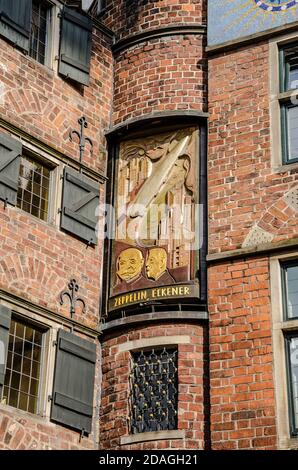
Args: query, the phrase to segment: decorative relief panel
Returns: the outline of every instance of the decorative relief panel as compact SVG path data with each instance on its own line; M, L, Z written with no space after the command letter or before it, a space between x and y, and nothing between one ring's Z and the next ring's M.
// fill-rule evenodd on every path
M112 270L110 284L110 309L119 308L124 305L138 302L170 297L194 296L193 287L188 285L195 279L195 273L198 268L195 255L198 249L198 153L198 131L195 127L182 130L169 132L152 137L125 141L121 145L116 173L115 204L115 238L112 244ZM158 290L162 286L172 286L173 288Z

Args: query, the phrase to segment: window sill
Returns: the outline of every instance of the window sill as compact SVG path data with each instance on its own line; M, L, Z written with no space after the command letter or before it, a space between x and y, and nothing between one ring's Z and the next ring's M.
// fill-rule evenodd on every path
M279 439L279 449L282 450L298 450L298 437L284 437Z
M136 434L121 437L120 445L126 445L143 442L162 440L179 439L185 439L185 430L173 430L171 431L164 431L148 432Z
M3 412L7 412L13 415L13 417L14 417L19 420L23 417L25 419L29 419L37 421L43 424L51 425L55 425L54 424L50 422L48 418L39 414L36 414L25 411L0 402L0 408Z
M283 164L279 166L273 168L274 172L277 173L285 173L291 171L293 171L297 170L298 172L298 162L294 162L296 163Z

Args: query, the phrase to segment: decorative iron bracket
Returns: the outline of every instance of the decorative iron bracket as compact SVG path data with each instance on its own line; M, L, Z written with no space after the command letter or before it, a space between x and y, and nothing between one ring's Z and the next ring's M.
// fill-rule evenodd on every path
M64 296L68 297L70 301L70 315L72 319L75 312L76 303L81 302L83 306L83 310L82 311L83 315L86 311L86 305L84 300L76 295L76 294L79 290L79 286L74 278L69 282L68 287L69 291L67 290L61 292L60 297L60 304L63 305L64 303Z
M86 144L86 142L88 142L91 148L91 153L92 155L93 147L93 143L91 139L87 137L84 136L84 129L88 128L88 124L86 118L83 116L77 120L80 126L80 132L76 130L72 130L69 135L70 140L72 143L73 139L73 135L77 136L79 140L80 158L80 172L82 172L82 162Z

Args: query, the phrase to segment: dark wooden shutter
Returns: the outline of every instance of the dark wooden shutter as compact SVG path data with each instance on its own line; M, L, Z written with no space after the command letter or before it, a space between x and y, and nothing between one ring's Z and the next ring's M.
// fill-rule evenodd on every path
M89 178L70 168L66 168L64 172L64 177L63 196L61 216L61 228L75 235L91 244L97 244L97 239L96 231L97 227L97 218L96 214L99 201L99 191L98 184Z
M73 334L60 329L58 335L57 351L53 392L52 399L52 404L51 419L62 424L89 434L92 428L93 401L96 357L96 345Z
M64 8L62 16L60 46L60 52L59 73L64 76L84 85L89 85L89 78L91 54L92 36L92 20L89 18L69 8Z
M11 319L11 310L3 305L0 305L0 392L4 383L7 355L9 335L9 331Z
M17 199L18 184L20 167L22 148L21 142L5 134L0 134L0 200L6 201L12 205L16 205Z
M0 34L19 47L28 52L29 50L29 38L31 26L32 10L32 0L0 0Z

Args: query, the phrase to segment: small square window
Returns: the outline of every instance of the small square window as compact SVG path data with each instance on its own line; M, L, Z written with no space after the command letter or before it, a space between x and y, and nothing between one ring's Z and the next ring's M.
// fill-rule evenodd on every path
M48 2L41 0L33 0L32 5L32 15L30 37L30 43L29 54L32 58L36 60L42 64L46 64L46 58L48 41L49 27L49 22L50 6Z
M19 409L33 413L39 413L39 405L41 377L41 370L43 358L45 330L39 328L18 318L14 318L11 322L9 334L9 339L7 361L4 386L3 391L2 402Z
M17 203L17 207L45 221L48 221L51 175L52 167L40 161L33 158L29 155L24 154L21 158L21 162L18 186Z

